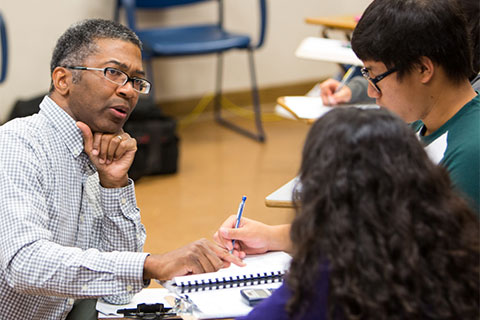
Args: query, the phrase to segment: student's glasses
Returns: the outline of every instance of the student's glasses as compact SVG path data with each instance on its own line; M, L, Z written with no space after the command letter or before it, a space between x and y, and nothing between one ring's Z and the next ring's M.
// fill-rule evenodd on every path
M363 68L362 67L361 72L364 78L368 80L368 81L378 93L381 93L381 89L378 87L377 83L389 75L397 71L398 70L394 67L379 75L373 78L369 76L369 71L367 68Z
M151 87L151 83L145 79L140 78L136 77L131 77L124 72L115 68L110 67L102 68L97 68L74 66L67 66L66 68L70 69L79 70L83 70L102 71L105 78L110 81L121 86L125 85L127 82L131 81L134 90L140 93L144 94L148 94Z

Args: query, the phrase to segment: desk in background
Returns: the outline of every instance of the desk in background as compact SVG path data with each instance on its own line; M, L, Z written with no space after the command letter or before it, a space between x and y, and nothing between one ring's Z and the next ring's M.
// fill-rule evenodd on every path
M265 198L265 203L267 207L293 208L293 202L292 197L294 189L298 182L298 178L296 177L291 180L270 194Z
M307 17L305 20L306 23L323 27L322 34L324 38L314 37L309 37L303 40L297 49L295 55L300 58L328 61L344 64L362 66L363 64L356 56L349 45L350 36L356 26L359 17L352 15L345 15L341 16L317 17ZM265 199L265 203L267 207L274 207L293 208L292 195L299 178L296 177L291 180L270 194ZM301 117L293 115L292 110L286 111L285 106L285 97L280 97L275 112L283 117L300 120L310 123L314 122L317 117L309 119L304 119ZM339 30L344 32L349 42L329 38L327 32L330 30Z
M351 48L349 42L335 39L328 39L317 37L306 37L300 44L295 53L297 57L305 59L327 61L343 64L362 66L363 64L361 60L357 57Z
M359 16L351 15L344 15L340 16L315 17L308 17L304 20L308 24L323 26L322 35L324 38L328 38L328 31L333 30L339 30L344 32L348 40L350 40L350 36L357 24Z
M350 46L350 41L351 35L357 23L359 16L349 15L347 16L313 17L308 17L305 19L306 23L324 27L323 28L322 33L323 38L319 37L308 37L302 41L295 54L298 57L308 59L321 60L335 62L344 65L356 65L361 66L362 62L357 58ZM343 31L347 40L348 41L344 41L333 39L328 39L328 31L335 30Z

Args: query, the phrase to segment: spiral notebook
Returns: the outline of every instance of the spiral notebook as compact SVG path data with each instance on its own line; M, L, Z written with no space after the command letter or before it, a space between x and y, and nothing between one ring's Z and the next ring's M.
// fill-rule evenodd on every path
M257 288L278 288L281 284L285 273L289 267L291 259L290 255L284 252L270 252L265 254L248 256L243 260L247 265L244 267L239 267L233 264L229 267L212 273L176 277L169 281L163 284L167 288L171 291L180 296L187 296L194 303L194 316L199 319L224 318L231 318L246 315L252 308L243 301L240 292L241 289L254 287Z

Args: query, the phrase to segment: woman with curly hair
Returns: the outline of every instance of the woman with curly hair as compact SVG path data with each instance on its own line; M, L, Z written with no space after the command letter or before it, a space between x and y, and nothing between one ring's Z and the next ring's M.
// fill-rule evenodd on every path
M300 171L301 190L296 200L296 216L291 227L292 263L284 284L268 299L259 304L245 319L479 319L479 262L479 221L476 215L456 193L445 169L432 163L412 130L400 119L384 109L341 108L331 111L313 125L305 143ZM259 223L248 219L242 223Z

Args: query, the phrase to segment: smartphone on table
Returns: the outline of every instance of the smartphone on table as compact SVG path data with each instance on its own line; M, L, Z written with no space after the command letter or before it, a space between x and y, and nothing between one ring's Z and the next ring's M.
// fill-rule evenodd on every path
M265 288L248 288L246 289L242 289L240 292L245 302L250 306L254 306L271 295L275 289Z

